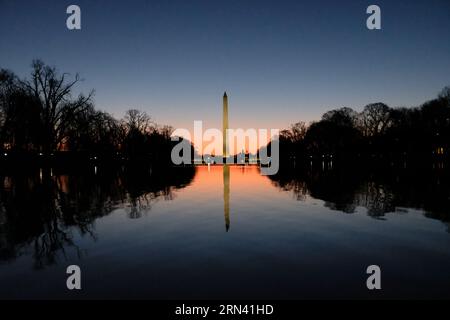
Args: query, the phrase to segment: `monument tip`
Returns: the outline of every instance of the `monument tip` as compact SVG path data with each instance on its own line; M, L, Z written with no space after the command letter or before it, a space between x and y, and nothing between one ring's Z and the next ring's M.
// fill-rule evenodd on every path
M223 97L227 97L227 94L225 90Z

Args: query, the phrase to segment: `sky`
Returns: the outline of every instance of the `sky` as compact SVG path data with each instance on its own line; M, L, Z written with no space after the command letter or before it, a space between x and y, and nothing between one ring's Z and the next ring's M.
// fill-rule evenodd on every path
M345 106L360 110L368 103L382 101L391 106L416 106L436 96L443 87L450 84L450 0L340 1L191 0L175 1L84 1L78 0L42 1L0 0L0 68L10 69L21 77L29 75L31 60L38 58L62 72L79 73L84 80L78 89L86 93L95 88L95 103L97 108L122 118L126 109L134 108L146 111L158 123L171 125L176 128L192 129L194 120L202 120L205 127L221 128L222 96L226 90L229 97L230 128L286 128L293 122L318 120L326 110ZM66 25L66 9L71 3L81 7L81 30L67 30ZM376 3L381 9L381 30L367 30L366 25L366 7Z

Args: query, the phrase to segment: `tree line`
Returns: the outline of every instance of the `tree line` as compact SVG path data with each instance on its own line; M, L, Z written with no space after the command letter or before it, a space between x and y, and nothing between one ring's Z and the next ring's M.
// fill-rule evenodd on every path
M162 126L155 123L147 113L134 109L128 110L123 118L118 120L108 113L96 109L93 100L93 91L86 95L81 93L75 96L74 91L81 80L78 74L73 77L66 73L60 73L54 68L39 60L34 60L31 66L31 74L27 79L21 79L10 70L0 69L0 151L2 156L19 154L24 155L37 154L41 156L53 155L62 151L88 155L90 157L111 159L111 156L127 159L150 158L154 161L170 161L172 127L166 125Z
M308 125L301 121L280 132L280 157L282 161L294 161L298 159L346 160L353 159L373 159L377 161L381 159L407 161L405 160L421 161L425 159L448 159L450 143L450 87L445 87L436 98L426 102L419 106L407 108L406 107L392 108L382 102L367 104L360 113L348 107L337 108L324 113L320 121L313 122Z
M61 73L39 60L32 61L30 77L21 79L11 71L0 68L0 157L7 155L33 155L48 156L64 151L92 158L115 159L150 159L155 162L171 163L170 156L173 145L179 142L172 142L170 138L174 128L156 124L147 113L134 109L128 110L122 119L115 119L111 114L95 109L92 90L89 94L74 94L77 85L81 80L78 74L73 77L66 73ZM448 158L450 135L450 87L445 87L437 97L417 107L409 107L393 108L381 102L366 105L360 113L346 106L324 113L321 120L308 124L301 121L280 132L280 161L296 161L296 159L399 159Z

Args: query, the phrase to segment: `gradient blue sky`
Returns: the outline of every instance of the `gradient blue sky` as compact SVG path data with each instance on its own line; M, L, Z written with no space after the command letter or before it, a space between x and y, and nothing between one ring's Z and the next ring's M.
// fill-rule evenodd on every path
M336 107L348 106L358 110L370 102L382 101L392 106L414 106L434 97L445 86L450 84L450 0L414 1L251 1L241 0L217 1L213 0L155 1L38 1L0 0L0 67L11 69L22 77L29 73L32 59L39 58L65 72L78 73L85 79L80 88L86 92L93 87L96 91L95 100L97 107L120 117L128 107L145 110L159 123L191 129L193 120L204 120L207 127L221 127L221 97L225 89L230 94L230 126L248 128L284 128L294 121L319 119L323 112ZM82 31L66 30L66 7L70 4L80 5L82 12ZM382 31L366 30L366 7L377 3L382 9Z

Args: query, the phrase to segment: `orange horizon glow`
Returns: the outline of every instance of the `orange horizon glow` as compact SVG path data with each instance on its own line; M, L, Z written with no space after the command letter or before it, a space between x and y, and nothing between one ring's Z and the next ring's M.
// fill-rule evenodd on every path
M187 140L192 143L197 153L202 156L206 154L210 155L214 155L218 156L223 154L223 140L222 135L218 135L216 139L206 139L204 132L211 128L204 128L202 134L201 144L199 149L198 138L194 134L194 130L182 129L189 132L188 135L182 133L180 134L175 134L175 135ZM258 129L255 129L258 134L258 130L267 130L267 134L263 141L259 141L259 136L257 133L257 142L251 144L247 135L245 137L245 143L242 149L242 145L238 146L237 139L235 136L234 139L230 139L229 151L230 155L235 155L239 154L243 151L245 153L256 154L258 150L262 147L266 146L272 139L271 130L278 130L276 129L271 129L262 128ZM236 129L230 128L233 130L243 130L245 133L247 129L238 128ZM214 152L204 152L208 150L212 150Z

